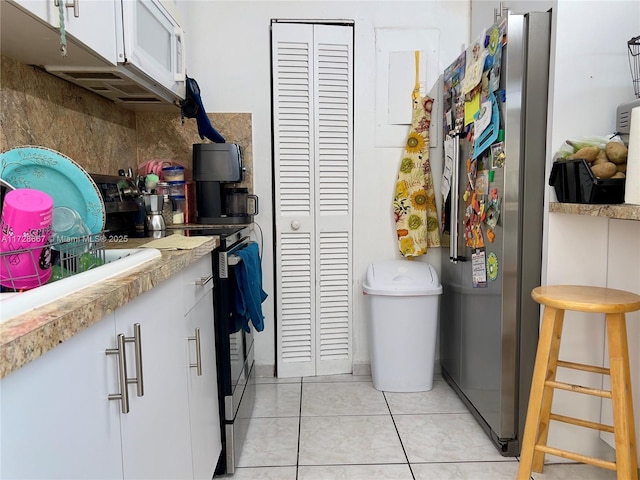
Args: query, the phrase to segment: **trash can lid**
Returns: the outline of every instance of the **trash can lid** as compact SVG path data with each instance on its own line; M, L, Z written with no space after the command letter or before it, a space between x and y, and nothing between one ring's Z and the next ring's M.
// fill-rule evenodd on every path
M363 290L365 294L399 296L437 295L442 293L442 287L439 282L437 273L431 265L424 262L405 260L391 260L373 263L369 265L363 285Z

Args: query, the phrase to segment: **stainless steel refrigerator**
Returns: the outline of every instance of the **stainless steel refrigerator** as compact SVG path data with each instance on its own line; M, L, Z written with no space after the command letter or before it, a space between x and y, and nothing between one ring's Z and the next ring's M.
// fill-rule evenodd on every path
M499 115L498 138L482 152L476 152L479 140L490 141L486 136L470 143L467 130L462 125L456 133L452 119L456 101L455 89L445 89L444 110L449 116L449 135L445 142L450 160L449 171L450 190L443 205L442 285L440 335L440 356L443 376L465 403L504 456L519 456L538 335L539 307L531 298L530 291L541 283L542 239L551 12L537 12L524 15L507 14L500 22L501 59L498 55L493 72L499 72L494 94ZM474 153L477 168L481 168L488 184L470 193ZM473 235L479 232L485 247L474 248ZM493 27L487 30L487 42L495 42Z

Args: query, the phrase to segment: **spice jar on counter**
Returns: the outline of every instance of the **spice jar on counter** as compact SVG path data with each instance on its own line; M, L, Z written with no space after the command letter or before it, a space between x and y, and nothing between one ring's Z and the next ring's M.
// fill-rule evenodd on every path
M164 220L166 226L173 225L173 211L172 200L169 195L163 195L163 199L164 199L163 203L162 216Z
M183 224L185 220L185 196L181 195L172 196L173 207L172 218L172 222L175 226L175 224Z

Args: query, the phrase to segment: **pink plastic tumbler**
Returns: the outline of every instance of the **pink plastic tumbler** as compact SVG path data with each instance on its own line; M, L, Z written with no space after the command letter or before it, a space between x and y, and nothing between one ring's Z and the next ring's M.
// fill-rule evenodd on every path
M52 228L53 199L46 193L32 189L22 188L7 192L5 196L0 223L0 285L17 290L25 290L39 286L47 282L51 275L51 254L48 242Z

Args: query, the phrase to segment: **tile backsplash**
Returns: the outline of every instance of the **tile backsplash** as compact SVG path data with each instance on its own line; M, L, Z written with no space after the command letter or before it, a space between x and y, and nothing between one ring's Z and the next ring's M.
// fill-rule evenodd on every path
M37 67L26 65L2 55L0 59L0 150L4 151L18 146L35 145L53 149L71 158L89 172L116 175L119 169L132 167L135 171L138 165L148 160L165 159L179 162L187 168L187 178L191 178L192 156L192 144L206 142L199 137L195 119L186 118L183 126L178 108L172 113L135 112L128 110L105 98L51 75ZM251 113L211 113L208 118L228 143L238 143L242 148L246 170L243 186L253 188Z

